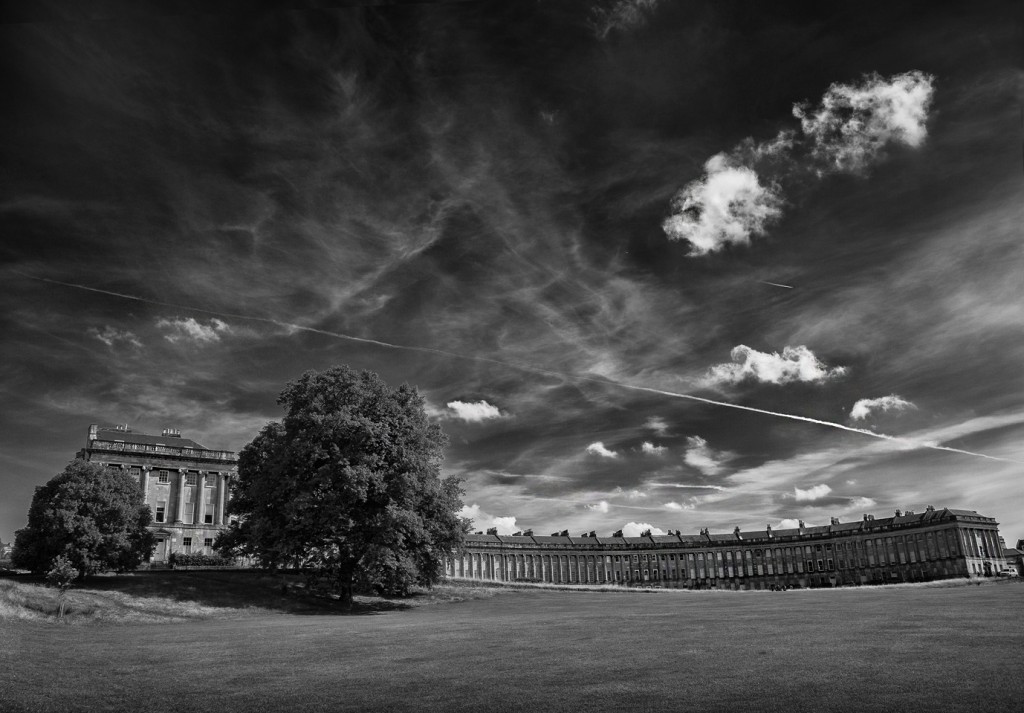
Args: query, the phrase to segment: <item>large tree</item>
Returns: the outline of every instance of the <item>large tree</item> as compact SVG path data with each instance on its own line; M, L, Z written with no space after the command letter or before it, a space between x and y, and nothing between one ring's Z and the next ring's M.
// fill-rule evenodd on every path
M144 501L139 483L123 471L76 459L68 465L64 471L36 490L29 510L27 527L17 531L12 557L13 565L40 573L48 571L56 557L65 556L81 576L108 570L124 571L134 569L151 554L155 541L147 527L152 521L151 511Z
M444 560L462 541L464 522L457 514L462 505L458 478L440 478L440 466L447 439L438 425L430 422L417 389L404 384L393 390L374 373L341 366L322 372L311 371L286 386L277 402L287 410L283 422L271 422L241 451L230 511L240 518L218 541L217 546L224 553L253 555L266 567L299 566L319 585L337 593L350 606L354 586L365 585L387 594L405 594L413 584L432 585L443 575Z

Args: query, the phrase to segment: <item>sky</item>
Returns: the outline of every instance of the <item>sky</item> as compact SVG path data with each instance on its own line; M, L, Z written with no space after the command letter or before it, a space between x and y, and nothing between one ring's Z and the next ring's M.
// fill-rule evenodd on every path
M239 450L281 412L276 396L302 372L344 364L416 386L450 440L443 471L463 478L465 510L477 530L626 534L818 525L928 506L966 508L996 518L1009 545L1024 536L1024 193L1021 146L1024 36L1015 2L760 3L647 0L357 5L353 3L43 3L6 12L0 31L0 392L0 541L25 525L33 490L61 471L85 442L89 424L126 424L145 434L172 427L210 448Z

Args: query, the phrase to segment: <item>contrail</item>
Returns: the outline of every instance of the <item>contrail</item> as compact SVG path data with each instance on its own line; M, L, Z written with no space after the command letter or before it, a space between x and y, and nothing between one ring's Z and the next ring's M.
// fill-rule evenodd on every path
M602 378L569 374L531 365L425 347L395 344L382 341L314 328L269 318L217 311L176 304L88 286L29 275L16 270L11 271L24 277L43 282L155 305L196 312L213 316L253 321L360 343L375 345L384 348L430 354L497 365L528 372L613 386L635 391L655 394L780 418L814 424L915 447L955 453L1001 462L1014 463L1024 463L1017 460L928 443L794 414L774 411L618 381Z
M757 280L758 283L777 287L789 289L794 289L793 286L777 283L767 281Z

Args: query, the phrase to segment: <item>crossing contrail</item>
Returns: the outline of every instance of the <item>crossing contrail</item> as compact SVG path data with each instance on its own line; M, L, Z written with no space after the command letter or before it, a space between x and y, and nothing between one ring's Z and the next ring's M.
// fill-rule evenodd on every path
M166 302L84 285L35 276L13 270L17 274L32 280L155 305L196 312L218 317L247 320L320 335L397 350L409 351L497 365L529 372L619 387L624 389L686 400L779 418L809 423L914 447L954 453L1007 463L1024 463L1020 461L886 434L795 414L774 411L618 381L583 375L569 374L532 365L426 347L398 344L300 325L271 318L217 311Z
M767 281L757 280L760 284L763 284L783 288L790 289L794 289L793 286L777 283Z

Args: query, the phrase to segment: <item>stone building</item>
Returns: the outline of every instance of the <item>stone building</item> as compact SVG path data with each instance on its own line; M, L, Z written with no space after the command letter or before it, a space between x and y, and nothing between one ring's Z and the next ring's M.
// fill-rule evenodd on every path
M464 550L453 554L447 564L448 577L500 581L533 581L566 584L610 584L680 588L759 589L782 587L815 587L924 581L944 578L993 576L1006 567L999 541L998 522L973 511L928 507L921 513L895 511L895 516L878 520L867 514L859 521L844 524L834 517L830 525L780 530L742 531L737 527L731 534L711 534L706 528L697 535L651 535L644 537L596 537L594 532L574 538L564 533L536 537L530 532L509 536L493 534L466 535Z
M218 533L228 525L225 509L231 479L237 473L237 458L234 452L209 449L190 439L183 438L178 430L164 429L160 436L135 433L126 425L107 427L90 425L86 447L79 452L76 457L112 468L121 468L138 481L146 502L153 512L153 524L149 527L155 533L157 544L151 559L154 564L165 563L173 552L213 554L212 545Z

